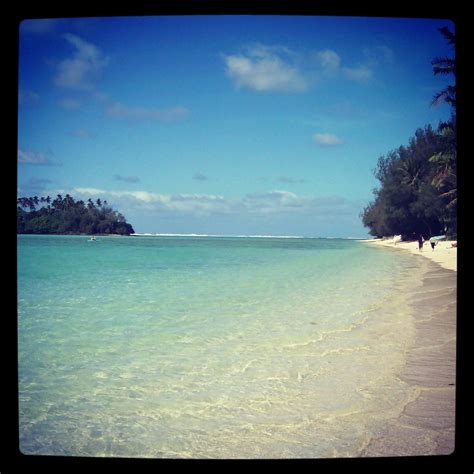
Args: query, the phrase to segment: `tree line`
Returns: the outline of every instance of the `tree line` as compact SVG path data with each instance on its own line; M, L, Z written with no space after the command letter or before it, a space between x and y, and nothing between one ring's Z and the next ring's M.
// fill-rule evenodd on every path
M132 225L128 223L123 215L108 205L107 201L98 199L94 202L90 197L87 202L76 200L67 193L64 198L59 193L54 200L50 196L42 197L21 197L17 199L17 234L113 234L128 235L134 232Z
M408 144L391 151L378 159L374 175L381 185L373 191L375 199L367 205L361 214L363 224L368 228L371 235L379 237L401 234L405 240L421 234L426 238L432 236L445 234L452 239L457 237L457 176L456 165L457 161L456 132L456 87L451 85L434 95L432 105L445 101L452 106L451 120L441 122L435 130L429 125L418 129L410 139ZM455 59L449 58L435 58L432 62L434 74L455 74L456 70ZM438 29L451 46L455 45L455 35L446 28Z

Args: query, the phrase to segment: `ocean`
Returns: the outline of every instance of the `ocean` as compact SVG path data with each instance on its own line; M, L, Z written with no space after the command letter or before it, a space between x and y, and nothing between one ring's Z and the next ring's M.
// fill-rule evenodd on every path
M325 458L358 456L371 438L417 394L398 377L414 338L414 322L408 297L421 283L425 260L400 252L392 252L354 240L253 237L165 236L98 237L94 243L85 236L18 236L18 346L20 451L26 454L66 456L141 458Z

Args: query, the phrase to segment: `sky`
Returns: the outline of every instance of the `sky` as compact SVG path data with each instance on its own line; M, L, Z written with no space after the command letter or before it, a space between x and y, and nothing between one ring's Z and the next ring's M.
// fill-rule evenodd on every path
M18 196L70 194L76 199L100 198L125 215L137 233L161 233L231 235L293 235L313 237L368 237L359 217L378 184L372 173L379 157L408 142L418 128L450 118L451 110L447 104L431 107L432 96L455 79L433 75L431 62L435 57L455 55L437 28L444 26L455 29L449 20L433 19L253 15L184 16L184 15L23 20L19 32L18 134Z

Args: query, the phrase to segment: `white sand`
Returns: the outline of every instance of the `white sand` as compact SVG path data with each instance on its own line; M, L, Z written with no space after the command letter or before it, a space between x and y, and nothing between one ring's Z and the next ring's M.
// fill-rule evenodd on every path
M386 239L373 239L365 240L363 241L375 245L379 245L401 250L409 251L413 254L419 255L428 258L437 263L442 267L450 270L457 271L457 247L452 247L453 241L442 241L438 242L433 251L429 242L428 241L424 243L421 253L418 248L418 242L416 241L394 243L392 238L388 238Z
M400 379L412 386L419 392L417 398L406 405L398 417L388 420L386 425L377 435L372 438L361 454L365 457L392 456L442 455L451 454L455 447L455 401L456 379L456 274L443 269L457 271L457 248L453 248L450 241L439 242L433 252L428 241L420 253L417 241L394 243L393 239L374 239L365 241L373 245L379 245L425 257L439 264L440 268L434 266L424 275L422 285L411 297L416 332L414 344L407 352L406 364L400 374Z

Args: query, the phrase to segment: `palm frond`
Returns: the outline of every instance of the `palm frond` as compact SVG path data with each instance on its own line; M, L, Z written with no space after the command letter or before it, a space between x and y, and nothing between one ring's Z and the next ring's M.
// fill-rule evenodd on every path
M433 67L433 71L435 75L438 74L456 74L456 63L455 59L446 57L442 58L437 57L433 59L431 63Z
M441 32L441 33L448 42L448 44L453 45L455 45L455 34L451 32L448 28L449 27L442 27L437 30Z
M456 105L456 98L455 87L453 86L448 86L448 87L439 92L435 94L432 100L432 106L436 106L440 104L445 101L454 106Z
M452 201L448 203L446 207L449 209L450 209L456 205L457 203L457 197L452 200Z

